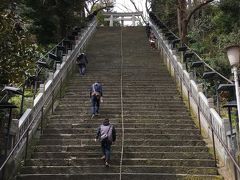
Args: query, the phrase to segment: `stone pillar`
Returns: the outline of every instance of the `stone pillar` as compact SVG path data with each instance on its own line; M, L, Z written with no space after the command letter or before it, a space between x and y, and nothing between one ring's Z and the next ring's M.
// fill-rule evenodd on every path
M135 15L132 15L132 26L135 26L135 23L136 19Z
M67 56L65 55L63 55L63 61L64 63L67 59Z
M54 74L53 72L49 72L48 80L53 80Z
M113 27L113 15L110 15L110 22L109 26L112 27Z
M195 80L194 72L190 71L192 72L189 72L189 76L191 80ZM183 69L186 70L186 66L184 64Z
M176 49L172 49L172 54L176 56L177 56L177 53Z
M208 98L207 101L208 99L208 103L210 108L214 108L214 102L213 98Z
M68 50L66 59L68 59L70 56L72 52L72 50Z
M121 26L124 26L124 18L125 17L121 16Z
M197 88L199 92L203 92L203 84L201 83L202 84L197 84Z
M45 84L40 84L40 88L39 91L40 93L44 93L45 89Z
M60 70L61 68L61 64L59 63L57 63L56 70Z

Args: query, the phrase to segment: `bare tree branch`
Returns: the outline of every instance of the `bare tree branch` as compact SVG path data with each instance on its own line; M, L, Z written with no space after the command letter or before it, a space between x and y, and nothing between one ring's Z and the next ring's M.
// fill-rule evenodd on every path
M111 5L109 6L100 7L99 9L98 9L92 12L94 13L91 14L96 15L97 15L98 12L103 10L104 9L111 8L115 7Z
M84 6L84 7L88 14L90 14L91 13L89 9L88 10L88 6L85 1Z
M129 1L133 4L133 5L136 11L139 12L141 11L137 8L137 7L134 1L132 0ZM144 17L143 16L142 14L141 17L145 24L147 23Z
M196 11L202 7L215 0L205 0L205 1L194 8L188 15L186 19L186 24L188 24L191 18Z
M90 11L92 12L94 7L99 1L100 0L95 0L97 1L92 1L92 5Z

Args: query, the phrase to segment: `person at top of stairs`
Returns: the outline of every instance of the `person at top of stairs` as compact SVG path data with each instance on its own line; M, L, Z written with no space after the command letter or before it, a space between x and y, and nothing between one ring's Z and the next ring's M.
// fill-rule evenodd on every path
M148 22L146 25L146 29L145 27L146 30L147 38L150 38L151 30L151 28Z
M105 166L108 167L109 167L109 165L111 149L112 142L115 142L116 138L116 132L115 128L111 123L110 125L109 119L105 119L102 124L98 127L97 132L96 139L95 137L95 142L99 139L101 141L101 145L103 154L103 157L101 159L105 160Z
M103 94L102 89L102 85L97 81L91 85L90 92L91 103L92 107L91 106L92 114L92 118L96 115L98 115L99 114L100 102L104 101L102 99Z
M153 32L150 32L149 41L150 45L152 49L156 49L156 38Z

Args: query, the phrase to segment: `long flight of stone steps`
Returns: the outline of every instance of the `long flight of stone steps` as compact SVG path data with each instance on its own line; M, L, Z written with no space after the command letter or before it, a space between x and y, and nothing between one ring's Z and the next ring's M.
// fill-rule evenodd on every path
M87 47L89 62L86 75L82 77L76 72L68 84L66 93L53 115L49 117L48 123L37 144L33 148L31 158L26 161L26 165L22 167L16 180L125 180L159 180L192 179L212 180L223 179L219 175L214 160L193 121L190 116L188 111L181 99L173 80L168 73L166 68L159 56L158 51L150 48L143 27L108 28L100 27ZM112 145L111 166L107 169L100 158L102 154L99 142L94 141L96 130L104 118L109 118L111 123L115 125L117 133L117 141ZM90 85L96 81L102 82L104 93L104 101L101 105L100 115L91 119L89 92Z

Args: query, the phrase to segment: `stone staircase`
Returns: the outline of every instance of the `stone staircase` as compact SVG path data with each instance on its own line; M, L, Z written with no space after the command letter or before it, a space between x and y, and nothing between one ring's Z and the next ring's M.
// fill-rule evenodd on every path
M187 179L210 180L223 179L219 175L212 156L205 144L178 93L173 80L169 75L157 51L150 48L143 27L129 27L121 29L117 28L98 28L97 32L89 44L87 50L89 61L86 76L81 76L76 72L68 84L67 91L53 115L49 119L48 124L33 151L31 158L26 161L26 165L22 167L18 175L17 180L114 180L164 180ZM101 152L100 144L94 141L96 130L104 118L109 118L111 123L115 125L117 132L117 140L112 147L111 166L107 169L101 159ZM89 93L90 85L97 80L103 84L104 96L104 101L101 105L100 115L91 119ZM121 158L122 148L123 153Z

